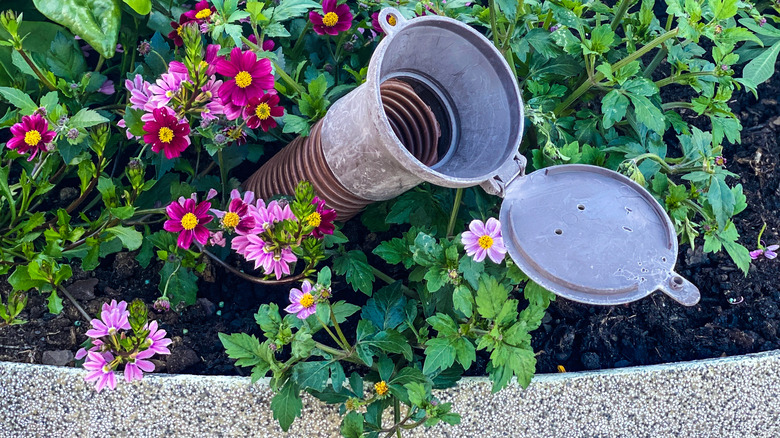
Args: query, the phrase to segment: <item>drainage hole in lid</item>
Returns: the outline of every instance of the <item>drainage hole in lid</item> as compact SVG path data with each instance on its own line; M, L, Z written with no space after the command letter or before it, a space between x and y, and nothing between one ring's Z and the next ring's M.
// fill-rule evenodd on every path
M674 276L673 279L674 284L681 286L684 282L682 277L678 276Z
M633 230L630 228L625 226L621 227L626 231L628 232L632 232Z
M556 235L562 235L563 233L564 232L560 229L557 229L554 231Z
M662 262L666 262L667 261L666 257L661 257Z
M583 211L585 210L585 206L582 204L580 204L577 206L578 210Z

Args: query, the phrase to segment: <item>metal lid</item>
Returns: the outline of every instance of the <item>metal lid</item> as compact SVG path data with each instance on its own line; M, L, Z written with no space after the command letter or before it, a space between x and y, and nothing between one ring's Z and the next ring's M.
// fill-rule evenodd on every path
M700 297L697 287L673 271L678 247L673 225L663 209L648 191L628 178L614 171L589 165L562 165L543 169L513 180L506 185L500 216L504 241L511 257L531 279L560 296L583 303L606 305L622 304L640 299L659 289L683 305L695 305Z

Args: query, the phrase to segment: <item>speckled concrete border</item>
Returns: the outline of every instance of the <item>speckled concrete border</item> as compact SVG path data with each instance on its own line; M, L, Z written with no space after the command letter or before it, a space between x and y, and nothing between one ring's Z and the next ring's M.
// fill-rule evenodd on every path
M482 378L467 378L458 387L439 393L440 399L454 402L454 409L464 416L458 427L439 426L407 435L417 437L646 437L652 436L699 437L780 437L780 349L769 352L737 357L614 370L537 376L526 391L515 385L491 396L489 382ZM266 383L250 385L248 378L177 375L150 376L139 382L120 384L117 390L97 393L83 381L84 372L78 369L0 362L0 437L182 437L284 437L269 409L271 393ZM296 421L287 437L337 437L340 419L335 410L307 396L305 401L303 418Z

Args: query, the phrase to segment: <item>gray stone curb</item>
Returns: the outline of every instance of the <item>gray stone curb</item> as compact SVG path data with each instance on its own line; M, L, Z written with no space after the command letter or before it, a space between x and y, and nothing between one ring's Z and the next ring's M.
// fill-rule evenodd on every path
M466 378L455 388L439 392L441 401L451 401L464 420L458 427L438 426L403 435L417 437L722 437L779 437L780 430L780 350L737 357L593 372L571 373L537 376L525 391L515 384L497 394L490 394L490 383L484 378ZM284 435L273 418L269 405L272 394L265 381L251 386L248 378L211 376L171 375L150 376L132 384L121 381L116 390L96 393L90 384L83 381L84 371L80 369L0 362L0 437L274 437L337 437L340 420L337 412L309 396L305 396L303 417L296 420L289 433Z

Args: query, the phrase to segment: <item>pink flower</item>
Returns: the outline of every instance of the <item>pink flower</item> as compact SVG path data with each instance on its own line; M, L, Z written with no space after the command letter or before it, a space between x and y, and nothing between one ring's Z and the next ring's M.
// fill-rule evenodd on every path
M134 380L140 380L144 377L142 371L148 373L154 371L155 367L151 361L145 360L151 357L156 353L148 349L134 354L127 358L128 362L125 366L124 373L125 380L128 382L132 382Z
M148 111L154 108L159 108L166 105L170 102L174 95L178 93L181 89L181 85L183 81L180 75L169 72L162 74L155 84L150 86L149 90L152 94L149 99L145 108Z
M99 339L92 339L91 342L93 346L88 350L84 348L79 349L75 355L75 360L79 360L87 356L89 351L99 351L101 346L105 343Z
M209 6L209 2L205 0L201 0L196 4L195 8L191 10L184 13L183 16L187 18L188 20L193 21L203 22L210 21L212 14L217 11L215 8Z
M274 85L274 78L271 72L271 62L266 58L258 60L256 55L250 51L244 51L237 47L231 51L230 60L218 59L216 65L218 73L231 78L222 84L219 90L219 94L223 104L229 102L238 106L245 106L252 97L261 97L264 90L272 89Z
M249 207L254 200L254 193L250 191L246 191L242 200L239 190L235 189L231 193L231 200L227 211L223 211L214 209L210 210L220 219L220 224L222 228L228 231L234 231L244 234L249 233L255 226L255 218L249 214Z
M284 109L278 105L280 100L278 96L275 92L268 92L258 99L254 97L250 100L248 105L244 109L243 115L249 128L254 129L260 127L265 132L277 126L277 122L273 118L284 116Z
M301 290L295 288L291 289L289 296L290 304L284 309L286 312L295 314L297 318L304 320L316 312L316 307L317 301L312 293L312 283L308 280L304 280Z
M294 263L297 259L289 247L274 249L270 249L270 245L257 235L249 235L245 236L240 236L233 240L233 249L247 260L255 262L254 268L257 269L262 266L265 275L270 275L273 273L279 280L282 276L290 273L289 263ZM237 239L240 243L236 243Z
M176 47L181 47L183 44L183 40L181 34L183 30L183 26L187 23L191 21L183 13L179 19L178 23L175 21L171 21L170 24L173 30L167 35L169 39L173 40Z
M477 262L482 262L487 255L494 263L501 263L503 260L507 251L504 245L501 233L500 222L494 218L489 218L486 224L478 220L473 220L469 226L469 231L462 232L462 241L464 244L467 255L472 257Z
M290 248L287 247L280 250L275 251L269 261L269 266L265 267L264 274L269 275L273 272L277 280L282 278L283 275L290 275L290 264L295 263L297 258Z
M264 51L273 51L275 44L272 39L265 39L263 42L261 49ZM254 34L250 34L247 38L250 42L256 45L257 45L257 39Z
M346 31L351 28L353 16L349 8L346 4L336 6L337 0L323 0L323 12L324 16L314 11L309 11L309 18L313 26L313 30L320 35L336 35L340 32Z
M110 364L114 358L109 352L101 353L90 351L84 364L84 368L89 371L85 377L86 382L96 381L96 388L97 392L101 392L107 385L109 389L115 389L116 385L116 378Z
M11 132L13 136L6 144L9 149L15 149L19 154L31 153L28 159L29 162L34 159L38 152L43 152L47 150L46 145L54 139L56 132L48 130L48 122L45 118L38 114L32 114L34 115L22 117L22 121L11 126Z
M103 312L108 312L117 311L121 313L125 312L127 308L127 302L123 301L117 302L116 300L112 300L111 303L103 303L101 310Z
M315 196L311 203L316 206L316 210L303 220L310 225L315 227L311 234L318 238L323 238L325 234L332 235L335 229L333 222L336 218L337 214L335 210L326 208L324 201Z
M166 107L153 109L152 116L152 120L147 121L143 127L145 134L143 137L144 142L152 145L152 150L157 153L163 151L167 159L171 159L179 157L184 150L190 145L190 127L186 120L179 120L175 115L172 110Z
M155 311L162 313L169 311L171 310L170 302L168 298L163 296L159 298L154 302L153 307Z
M186 249L190 247L193 239L202 245L207 243L209 236L209 231L204 225L212 221L213 217L208 214L208 211L211 206L211 202L205 201L198 204L192 199L181 199L177 202L173 202L166 207L166 210L170 219L164 223L164 229L169 232L180 233L178 239L177 243L179 247Z
M114 84L112 80L106 80L101 86L98 90L98 92L103 94L110 95L114 94L115 92Z
M125 86L130 94L130 98L131 108L136 109L143 109L148 102L152 95L151 91L149 90L150 84L144 80L140 74L137 74L133 80L134 81L125 80Z
M213 232L210 234L209 243L210 246L214 246L225 247L226 243L226 239L225 239L223 231L219 231L217 232Z
M221 46L217 44L209 44L206 49L204 60L208 65L207 70L207 75L211 76L216 73L216 62L219 58L218 53L221 48Z
M167 348L172 342L172 340L165 337L167 334L166 330L158 329L158 324L155 319L147 324L146 329L150 332L146 339L151 342L146 351L151 351L154 353L164 355L170 354L170 350Z
M107 312L105 303L104 308L100 315L101 319L94 319L90 322L93 328L87 331L86 335L92 338L98 338L117 334L118 330L127 330L131 329L128 319L129 315L129 311L116 307L110 307Z
M780 249L780 245L774 244L776 245L771 245L765 248L760 248L756 250L750 252L749 254L752 259L758 259L762 255L768 259L773 259L777 257L777 250Z

